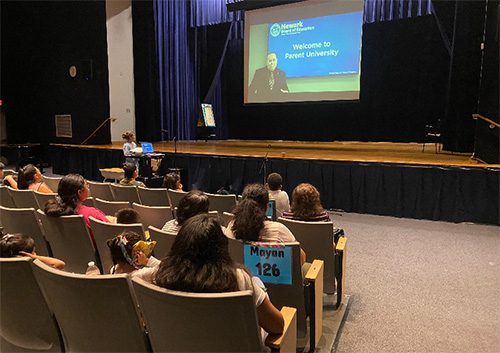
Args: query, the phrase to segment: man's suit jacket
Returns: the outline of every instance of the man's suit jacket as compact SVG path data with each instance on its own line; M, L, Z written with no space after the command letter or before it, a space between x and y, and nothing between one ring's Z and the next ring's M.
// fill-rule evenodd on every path
M249 87L249 97L253 98L264 99L268 98L271 99L276 96L282 94L281 90L285 90L288 91L285 72L277 68L274 71L274 83L272 91L269 85L270 72L266 67L262 67L264 68L257 69L255 73L251 83Z

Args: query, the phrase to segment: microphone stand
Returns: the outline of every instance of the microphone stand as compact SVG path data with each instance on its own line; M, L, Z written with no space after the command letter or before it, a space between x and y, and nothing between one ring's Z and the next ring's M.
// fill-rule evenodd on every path
M110 119L113 122L117 120L117 119L112 117L108 117L86 138L82 143L81 141L81 145L85 144L88 140L94 136Z
M174 143L174 147L173 164L173 168L176 168L176 163L174 162L176 162L177 146L177 139L174 135L173 141Z
M270 143L268 146L268 149L260 167L259 174L262 174L263 171L263 185L265 185L267 176L267 169L268 155L270 151L271 147Z

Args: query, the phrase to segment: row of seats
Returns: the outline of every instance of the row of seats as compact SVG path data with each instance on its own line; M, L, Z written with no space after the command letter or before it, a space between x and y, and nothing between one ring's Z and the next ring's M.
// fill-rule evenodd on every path
M111 202L128 202L130 208L132 203L142 204L148 206L168 206L177 207L180 200L185 196L186 192L160 188L144 188L132 186L123 186L111 183L89 182L90 193L93 198ZM48 194L30 190L18 190L4 186L0 186L0 205L7 207L15 207L28 208L30 207L43 209L46 202L50 199L56 198L57 193ZM209 198L210 206L210 211L227 212L231 212L236 205L237 198L236 195L222 195L206 193Z
M89 352L261 352L261 336L251 291L207 294L177 292L164 289L137 279L132 280L126 275L89 276L69 273L51 268L37 260L33 261L28 258L9 258L0 260L2 314L1 319L1 347L5 351ZM281 311L285 319L285 332L280 336L267 337L266 345L283 352L296 353L296 310L284 306Z

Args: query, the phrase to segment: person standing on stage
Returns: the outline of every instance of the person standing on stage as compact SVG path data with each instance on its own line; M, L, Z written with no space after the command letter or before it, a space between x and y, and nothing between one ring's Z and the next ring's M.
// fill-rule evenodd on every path
M127 158L127 156L134 156L134 152L133 151L137 146L135 141L135 137L134 132L130 131L127 131L122 134L122 138L126 141L123 145L123 150L126 162L130 162L136 164L137 166L137 160L133 158Z

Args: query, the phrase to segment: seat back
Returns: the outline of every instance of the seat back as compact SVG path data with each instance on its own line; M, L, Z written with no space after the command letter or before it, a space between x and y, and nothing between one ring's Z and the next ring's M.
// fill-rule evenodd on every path
M137 188L139 196L143 205L152 206L169 206L168 196L166 188L147 188L139 187Z
M170 201L170 205L173 209L174 208L178 207L179 201L188 193L183 191L178 191L170 189L168 189L167 192Z
M234 262L241 264L244 264L244 243L239 240L230 238L228 238L228 247L229 253Z
M221 225L222 225L225 227L227 227L229 223L233 220L234 220L234 215L233 213L223 212L220 216L221 221Z
M49 243L52 250L53 256L62 260L66 263L65 270L70 272L85 273L89 261L98 261L95 256L95 252L89 232L82 215L75 215L56 217L49 217L42 210L37 210L37 214L42 223L45 233L46 238Z
M11 233L21 233L34 239L36 252L39 255L48 256L52 255L49 244L45 238L43 228L39 221L35 209L31 208L7 208L0 205L0 224L4 227L4 231Z
M98 198L103 200L112 201L114 200L113 194L112 194L110 186L110 183L103 182L99 182L87 181L87 182L89 186L91 196L95 199Z
M170 251L176 236L176 234L163 231L155 227L151 226L148 228L150 236L150 240L156 241L157 243L154 250L155 257L159 259L163 259Z
M189 293L168 290L148 283L134 277L132 281L139 304L143 312L154 352L262 352L256 313L251 291L246 291L223 293Z
M13 201L16 207L21 208L31 208L38 209L39 207L38 203L35 197L34 192L33 190L17 190L9 187L9 191Z
M333 235L333 222L306 222L279 218L279 222L285 225L294 235L309 259L318 259L324 261L324 292L330 294L335 293L335 247Z
M236 205L236 195L222 195L206 193L209 199L209 210L214 210L221 214L224 212L232 212Z
M6 207L10 208L14 208L16 207L9 191L9 188L6 186L0 186L0 205Z
M137 311L137 305L127 275L113 275L89 276L69 273L51 268L35 259L33 267L35 275L45 295L48 304L55 316L60 326L67 352L148 352L149 344Z
M92 217L89 217L89 221L91 225L98 254L100 258L103 269L103 273L109 273L110 269L113 265L113 264L109 248L107 245L107 240L111 239L125 231L133 231L144 236L144 233L142 224L116 224L103 222Z
M114 198L115 201L128 201L131 205L133 202L140 203L141 203L138 192L136 186L124 186L116 184L110 184L110 185Z
M33 273L30 258L26 257L17 258L0 258L0 301L1 305L0 326L0 345L3 352L63 352L63 343L59 333L59 328L50 311Z
M263 281L267 289L271 301L279 310L284 306L295 307L297 310L297 332L298 346L304 346L307 338L307 327L304 291L304 282L302 276L302 268L300 258L300 245L297 241L290 243L255 243L255 245L267 247L271 250L278 250L284 247L290 248L292 260L291 269L291 275L292 279L291 284L280 284L270 283L266 281L266 276L260 277ZM243 259L243 262L254 275L258 275L258 269L254 266L245 261L244 248L244 244L238 240L230 239L229 250L234 262L240 262L239 259ZM262 265L267 261L262 257ZM240 242L239 246L234 242Z
M94 201L94 207L95 207L101 210L104 214L108 215L113 216L120 210L124 208L128 208L130 207L130 203L126 201L109 201L103 200L99 198L95 198Z
M43 181L53 192L57 192L60 180L63 178L61 177L50 177L43 175Z
M167 206L147 206L134 203L132 205L133 209L139 213L141 221L145 228L152 226L157 228L161 228L166 222L173 219L171 207Z
M36 191L34 191L35 198L37 202L39 208L43 210L44 210L45 206L46 203L50 200L55 199L55 198L57 195L57 193L43 193Z

